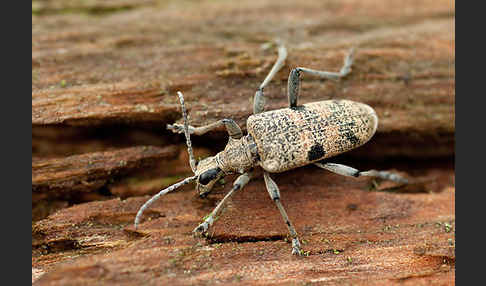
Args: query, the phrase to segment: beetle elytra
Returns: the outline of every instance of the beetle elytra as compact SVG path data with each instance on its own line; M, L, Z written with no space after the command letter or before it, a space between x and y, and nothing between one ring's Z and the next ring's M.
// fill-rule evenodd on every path
M353 48L345 58L343 66L339 72L328 72L299 67L292 69L289 76L287 93L289 106L285 108L264 112L265 100L263 90L284 64L287 54L285 47L279 44L277 61L254 95L253 114L247 120L247 135L243 135L239 126L231 119L223 119L209 125L200 127L189 126L182 93L178 92L185 124L175 124L166 126L174 133L185 133L190 165L194 175L164 189L147 201L139 210L135 219L135 228L139 223L143 212L158 198L188 183L196 181L196 189L200 196L206 196L211 190L215 182L226 175L236 173L241 174L235 181L232 188L215 208L193 232L197 234L206 234L208 230L233 194L244 187L252 178L254 169L261 166L267 191L279 210L292 238L292 254L299 255L303 254L297 233L282 204L279 189L274 180L270 177L270 173L279 173L312 163L319 167L341 175L354 177L371 176L406 184L408 180L392 172L374 170L362 171L340 164L326 162L322 160L358 147L370 140L377 128L378 118L373 108L365 104L348 100L327 100L298 105L298 96L302 72L318 76L325 79L338 80L350 73L354 54ZM214 156L203 159L197 163L194 158L190 134L201 135L222 125L226 127L229 136L229 140L224 150Z

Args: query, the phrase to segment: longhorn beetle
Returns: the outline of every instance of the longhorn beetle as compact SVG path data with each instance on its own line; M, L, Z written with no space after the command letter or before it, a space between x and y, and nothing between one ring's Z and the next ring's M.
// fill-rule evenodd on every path
M241 174L234 182L232 188L215 208L193 232L204 236L231 197L248 183L254 174L254 168L260 166L263 170L264 181L268 192L280 212L292 238L292 254L299 255L303 254L296 230L290 221L282 204L279 189L274 180L270 177L270 173L279 173L312 163L319 167L341 175L354 177L371 176L406 184L408 180L396 174L378 170L361 171L345 165L320 161L353 149L367 142L375 133L378 121L375 111L367 104L345 100L328 100L298 105L300 78L302 72L318 76L327 80L338 80L350 73L355 49L350 50L344 61L343 66L339 72L329 72L300 67L291 70L288 80L288 107L276 110L264 112L265 100L263 90L284 64L288 52L283 45L278 45L278 59L254 95L253 114L247 120L248 135L244 136L239 126L231 119L223 119L209 125L200 127L189 126L182 93L178 92L183 114L184 124L167 125L167 128L175 133L184 133L189 155L189 162L194 175L172 185L156 194L139 209L134 222L136 229L144 211L158 198L192 181L196 181L196 189L201 197L206 196L219 179L229 174L237 173ZM224 124L229 136L229 140L224 150L215 155L196 162L192 149L190 134L201 135Z

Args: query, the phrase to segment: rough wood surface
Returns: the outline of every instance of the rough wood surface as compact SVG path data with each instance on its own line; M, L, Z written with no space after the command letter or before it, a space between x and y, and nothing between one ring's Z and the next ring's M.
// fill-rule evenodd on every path
M342 1L156 1L36 1L32 5L32 178L33 213L32 234L32 280L34 285L201 285L218 283L240 285L350 284L357 285L453 285L455 274L455 177L454 173L455 93L455 58L454 3L449 1L350 0ZM332 98L344 98L364 102L375 108L380 119L377 134L369 143L335 160L362 169L395 170L414 180L415 184L405 187L364 178L344 178L311 166L273 176L281 191L283 203L302 240L307 257L291 257L285 225L268 196L261 175L233 198L223 215L215 224L209 240L192 238L191 231L224 195L235 177L231 176L206 199L196 198L191 184L165 197L148 210L139 229L134 231L132 223L137 210L150 195L190 174L183 138L165 130L165 125L181 118L176 91L184 93L192 125L199 126L225 117L232 118L246 131L246 117L251 114L253 94L277 57L273 42L277 37L284 42L289 52L287 63L265 90L268 110L287 106L286 83L289 71L296 66L338 71L348 49L355 45L357 52L352 74L339 82L331 82L304 75L301 90L300 103ZM226 143L226 133L221 129L194 140L197 158L213 154Z
M103 152L90 153L81 155L77 155L64 158L48 159L34 158L32 161L32 192L43 193L51 192L59 194L66 192L80 192L98 189L105 184L108 179L115 176L122 176L134 169L150 165L150 161L171 159L176 157L178 153L178 146L170 146L163 148L159 148L151 146L142 146Z
M286 81L290 68L298 66L330 70L339 70L347 49L355 45L358 49L352 74L340 83L327 82L304 75L300 102L304 103L329 98L345 98L367 103L375 108L380 118L378 134L407 134L412 144L422 145L426 153L437 152L439 156L453 153L454 121L454 67L453 8L448 1L384 1L308 2L297 5L292 2L278 4L268 1L239 3L236 7L227 3L206 1L181 5L169 1L164 7L141 8L126 12L111 13L90 22L86 15L66 14L33 17L32 86L32 125L69 125L96 126L116 123L155 126L162 126L180 116L175 93L178 89L185 93L192 124L202 125L224 117L232 117L244 130L246 117L252 112L251 97L276 58L275 48L267 45L279 36L289 48L289 57L286 64L266 90L268 101L267 110L286 106ZM411 149L401 146L405 155L415 155ZM221 140L224 135L222 128L216 138ZM436 150L429 146L442 146Z
M126 285L136 285L148 283L170 285L208 284L221 283L228 284L261 285L276 284L291 285L304 282L350 283L354 285L388 285L392 284L419 285L450 285L454 282L455 244L454 189L451 185L452 170L428 166L423 177L442 181L444 185L417 193L397 193L370 191L371 181L366 179L354 180L323 173L320 169L304 168L290 174L275 177L280 184L283 202L301 237L304 249L310 256L299 258L290 256L290 242L285 241L287 230L264 188L262 178L249 184L246 189L234 198L212 231L212 241L192 237L191 231L225 194L221 189L208 200L196 199L190 187L166 197L149 209L140 230L134 231L133 218L138 208L148 197L135 197L124 200L116 199L81 204L59 212L33 225L33 265L47 272L38 281L38 285L75 285L95 283Z
M179 153L179 146L172 145L162 148L151 146L143 146L119 149L110 151L89 153L58 158L32 158L32 197L33 219L36 220L59 208L66 207L68 202L77 202L103 199L112 194L111 190L117 182L131 176L135 172L161 164L173 163ZM127 196L134 193L126 193L114 192L121 197ZM143 190L139 190L138 194L144 194ZM167 172L160 173L167 176Z

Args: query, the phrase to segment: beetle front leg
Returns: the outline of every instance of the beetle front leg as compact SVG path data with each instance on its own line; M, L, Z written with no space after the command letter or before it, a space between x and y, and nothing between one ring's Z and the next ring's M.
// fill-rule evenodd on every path
M271 178L268 172L264 170L264 178L267 190L271 198L275 203L280 212L283 219L288 228L290 235L292 239L292 254L297 255L304 255L301 249L301 245L296 231L293 225L290 221L286 212L280 200L280 193L277 185Z
M198 127L188 126L189 134L202 135L223 125L225 126L228 133L231 138L236 139L241 138L243 134L240 127L236 123L233 119L222 119L210 124L204 126ZM184 133L184 124L167 124L167 129L168 129L175 133Z
M206 236L209 228L215 221L220 214L224 207L228 202L231 197L239 190L241 189L248 183L252 176L252 172L246 172L238 177L234 182L232 188L210 214L205 218L203 222L194 229L193 232L195 235Z
M333 163L313 163L319 167L340 175L354 177L361 177L363 176L374 177L399 183L402 184L407 184L410 182L406 178L394 173L386 171L371 170L365 171L360 171L354 168L345 165Z
M341 68L340 72L331 72L315 70L307 68L301 67L294 68L289 74L288 83L288 87L287 91L289 107L293 108L297 107L298 103L298 99L301 79L300 78L301 72L305 72L314 75L318 76L325 79L338 80L343 77L347 76L351 71L351 66L353 62L354 48L352 48L349 52L344 61L343 67Z

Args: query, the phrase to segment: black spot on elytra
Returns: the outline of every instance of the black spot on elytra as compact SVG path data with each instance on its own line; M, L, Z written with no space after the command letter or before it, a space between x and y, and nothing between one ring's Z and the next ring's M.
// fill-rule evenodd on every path
M311 148L308 153L308 159L309 161L313 161L321 158L325 156L325 152L321 144L317 143L316 142Z

